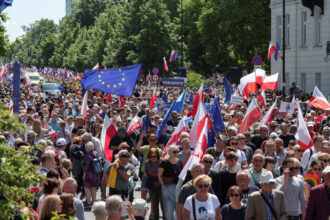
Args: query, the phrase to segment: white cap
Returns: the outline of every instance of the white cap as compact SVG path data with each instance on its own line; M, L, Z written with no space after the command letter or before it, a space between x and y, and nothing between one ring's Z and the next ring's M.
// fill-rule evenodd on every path
M66 143L66 139L62 138L60 138L56 141L56 145L59 146L64 146L68 143Z
M274 138L278 138L278 134L276 132L272 132L269 136L269 138L272 138L270 139Z
M272 182L275 183L275 179L273 177L272 173L268 171L265 171L267 172L263 172L260 176L260 180L259 183L262 184L268 183Z

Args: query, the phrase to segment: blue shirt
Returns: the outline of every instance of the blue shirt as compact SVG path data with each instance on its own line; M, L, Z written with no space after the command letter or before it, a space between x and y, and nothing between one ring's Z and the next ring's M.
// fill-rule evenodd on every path
M60 130L60 125L58 119L54 124L51 118L50 121L49 120L48 124L51 128L57 132Z

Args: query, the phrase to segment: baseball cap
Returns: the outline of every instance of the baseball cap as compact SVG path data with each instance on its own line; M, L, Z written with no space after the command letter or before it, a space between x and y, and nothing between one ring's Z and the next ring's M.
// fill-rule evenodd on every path
M59 146L65 146L66 144L66 140L64 138L60 138L56 141L56 145Z

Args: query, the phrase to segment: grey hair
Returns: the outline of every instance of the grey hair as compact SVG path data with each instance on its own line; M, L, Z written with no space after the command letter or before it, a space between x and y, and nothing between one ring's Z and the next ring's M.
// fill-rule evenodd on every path
M196 163L194 164L193 164L190 170L197 169L195 168L200 168L204 169L204 165L200 163Z
M86 145L86 147L85 145L86 150L93 151L94 150L94 146L93 142L89 141Z
M98 201L94 203L91 210L96 218L99 217L106 217L107 215L106 206L106 202L102 201Z
M42 145L43 147L46 146L47 146L47 141L43 139L42 139L38 141L38 145Z
M106 210L108 213L109 214L115 214L120 211L122 210L123 206L123 201L121 197L117 195L113 195L109 197L106 200Z
M92 135L89 133L83 133L85 134L81 135L81 138L84 140L88 139L89 140L93 139L92 138Z
M118 153L118 157L127 156L127 155L130 156L129 152L126 150L120 150Z

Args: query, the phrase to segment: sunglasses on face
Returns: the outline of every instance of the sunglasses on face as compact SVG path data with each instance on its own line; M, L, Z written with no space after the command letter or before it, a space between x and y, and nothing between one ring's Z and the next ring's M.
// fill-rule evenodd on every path
M209 184L199 184L198 187L201 188L208 188L209 186Z
M278 126L274 125L269 126L272 128L276 128Z
M313 168L313 171L322 171L322 169L320 168Z
M179 151L172 151L173 154L175 154L179 153Z
M205 160L203 160L204 163L213 164L213 161Z
M301 168L297 166L298 167L290 167L289 169L290 171L299 170Z
M267 183L264 184L268 186L270 185L274 185L276 183L272 182L269 182Z
M241 195L239 194L230 194L230 197L239 197Z
M323 163L330 163L330 159L325 159L321 161L325 162Z
M238 145L238 143L231 143L231 145Z

